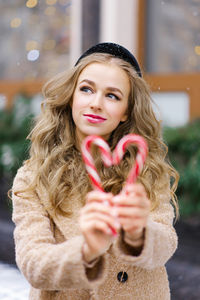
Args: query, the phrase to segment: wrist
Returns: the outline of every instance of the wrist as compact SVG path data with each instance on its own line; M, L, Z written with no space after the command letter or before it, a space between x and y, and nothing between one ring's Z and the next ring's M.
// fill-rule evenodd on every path
M82 253L83 259L86 264L90 264L98 257L94 255L90 250L87 243L85 241L82 248Z

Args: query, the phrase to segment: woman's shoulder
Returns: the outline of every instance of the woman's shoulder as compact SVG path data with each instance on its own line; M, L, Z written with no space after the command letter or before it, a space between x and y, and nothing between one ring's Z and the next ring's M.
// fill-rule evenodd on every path
M18 169L13 181L13 185L15 185L19 183L20 182L29 182L31 180L32 174L31 168L25 163L25 164Z

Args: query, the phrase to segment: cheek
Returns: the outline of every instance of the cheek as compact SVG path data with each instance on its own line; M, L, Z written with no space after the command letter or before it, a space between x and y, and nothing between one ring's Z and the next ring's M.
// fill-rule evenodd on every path
M77 91L77 92L74 93L72 105L72 109L75 110L79 110L86 107L87 106L89 101L88 102L88 97Z
M75 97L74 99L73 97L72 107L72 111L76 111L77 107L77 103L78 104Z
M116 107L110 107L110 115L115 118L116 118L116 121L121 119L125 114L127 109L127 106L122 106L120 105Z
M80 107L81 109L81 104L82 102L80 96L76 93L74 93L72 104L72 111L76 112L76 109L77 111Z
M74 95L72 103L72 116L75 122L77 116L77 112L78 112L80 108L79 107L79 102L77 100L76 95Z

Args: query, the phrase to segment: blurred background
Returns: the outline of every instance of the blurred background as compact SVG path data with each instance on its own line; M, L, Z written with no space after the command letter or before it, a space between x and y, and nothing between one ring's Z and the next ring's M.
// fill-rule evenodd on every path
M29 143L26 139L30 129L33 118L38 115L42 98L41 89L46 80L57 73L72 67L82 52L95 43L108 41L118 43L129 49L138 59L145 77L151 88L157 116L163 123L163 137L169 148L169 157L173 165L180 172L180 183L177 191L180 207L180 218L175 225L179 238L179 248L167 265L172 295L172 299L200 300L200 259L198 255L200 247L200 0L70 0L5 0L0 0L0 37L1 41L0 52L0 285L1 289L0 299L27 299L27 284L18 272L15 264L14 245L13 240L12 205L7 196L7 191L11 188L13 179L17 170L28 156Z

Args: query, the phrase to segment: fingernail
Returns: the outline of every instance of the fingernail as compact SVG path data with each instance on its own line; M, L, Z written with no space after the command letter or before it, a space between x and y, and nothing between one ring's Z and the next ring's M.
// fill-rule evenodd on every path
M104 201L103 204L106 206L110 206L109 202L108 201Z

